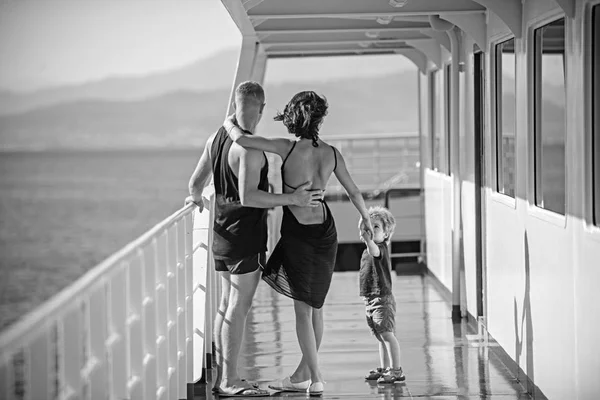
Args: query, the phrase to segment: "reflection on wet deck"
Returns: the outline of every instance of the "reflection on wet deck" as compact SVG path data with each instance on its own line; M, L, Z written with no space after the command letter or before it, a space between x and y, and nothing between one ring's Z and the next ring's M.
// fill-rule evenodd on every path
M451 308L427 276L395 276L394 291L397 300L396 333L401 346L402 364L407 378L405 383L394 385L369 384L362 378L368 371L378 365L379 360L377 343L370 333L364 320L363 302L358 295L358 272L337 272L334 277L325 307L325 333L319 354L321 369L326 382L324 399L402 399L406 398L431 399L526 399L530 398L493 352L466 337L472 333L465 323L453 324L451 320ZM241 376L259 382L261 387L266 389L269 382L292 373L301 356L296 336L292 301L276 293L261 281L249 317L239 366ZM307 394L273 393L272 396L308 398ZM201 394L197 393L195 399L213 399L212 394Z

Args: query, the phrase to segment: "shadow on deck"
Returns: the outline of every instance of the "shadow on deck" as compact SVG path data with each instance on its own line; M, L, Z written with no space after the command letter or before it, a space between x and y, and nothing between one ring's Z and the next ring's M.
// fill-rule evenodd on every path
M530 399L522 387L493 351L493 341L486 348L466 336L476 333L465 323L453 324L451 320L451 308L428 276L415 275L394 277L394 292L397 301L396 332L401 348L402 365L407 378L405 383L394 385L379 385L365 381L362 377L379 363L377 342L371 335L366 325L362 300L358 295L358 272L336 272L324 309L325 333L319 354L321 367L326 383L323 399L464 399ZM246 329L239 369L241 376L258 382L265 390L271 381L290 374L302 356L296 339L293 304L291 300L277 294L262 281L257 291ZM196 400L213 399L209 385L196 385ZM272 393L272 397L308 398L308 394Z

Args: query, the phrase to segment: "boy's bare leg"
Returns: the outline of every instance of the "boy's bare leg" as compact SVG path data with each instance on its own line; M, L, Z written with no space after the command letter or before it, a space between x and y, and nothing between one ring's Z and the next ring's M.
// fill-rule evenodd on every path
M323 335L324 330L323 323L323 309L317 309L313 308L312 317L312 321L317 351L319 350ZM307 363L304 354L297 368L291 376L290 378L293 383L303 382L310 379L310 371Z
M219 303L219 307L214 322L213 339L215 346L215 352L216 374L213 381L213 388L218 388L221 382L222 376L222 330L224 318L227 310L229 299L231 285L230 274L229 272L219 272L221 284L221 295Z
M396 337L395 337L394 333L390 332L385 332L379 335L383 338L384 346L388 349L389 355L390 360L391 358L391 365L393 368L397 368L401 367L400 358L400 347Z
M221 387L242 386L246 384L241 381L237 371L238 359L240 349L247 316L260 278L260 269L251 273L238 275L234 274L230 275L231 283L228 305L222 327L222 376Z
M296 330L299 342L304 358L309 370L311 382L322 382L322 377L318 366L317 345L314 328L313 327L313 316L315 309L303 302L294 300L294 304L296 317Z
M385 369L391 366L390 358L389 354L388 349L383 339L380 335L377 335L379 346L380 366Z

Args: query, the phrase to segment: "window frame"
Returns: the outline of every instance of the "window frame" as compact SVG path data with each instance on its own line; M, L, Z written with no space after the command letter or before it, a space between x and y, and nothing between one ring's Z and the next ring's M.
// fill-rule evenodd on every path
M585 16L586 34L583 43L588 44L591 51L584 55L585 71L585 77L591 84L585 89L587 114L586 119L586 133L585 176L584 195L588 206L586 211L588 225L597 230L600 226L600 109L600 65L594 61L600 57L600 39L596 39L600 33L600 1L590 2ZM595 25L595 16L599 20Z
M429 120L430 126L429 133L430 143L430 147L429 151L430 155L430 161L429 166L432 170L436 170L435 153L435 143L436 139L435 124L437 119L436 100L435 95L436 91L437 81L436 83L438 69L435 69L429 72L429 97L430 121Z
M514 126L515 134L515 143L517 139L517 120L516 116L517 108L516 104L517 96L517 84L516 80L517 72L517 38L511 34L502 37L491 43L491 56L490 71L493 78L492 85L492 112L493 132L492 145L493 155L492 159L493 163L493 192L508 200L512 206L516 206L516 177L514 181L514 195L507 194L504 190L503 160L502 153L503 148L502 143L502 87L502 65L501 52L499 46L511 40L514 40L514 67L515 75L514 79L515 107L515 122ZM516 153L517 146L515 144L515 157L514 173L517 176Z
M528 41L530 43L529 50L530 73L528 74L530 81L530 102L531 106L530 133L531 131L529 155L531 159L531 176L532 188L530 199L530 205L544 212L563 219L560 221L556 220L559 225L564 225L565 219L568 212L567 195L568 190L567 179L567 155L566 151L567 147L567 86L568 82L567 77L567 54L566 47L567 25L567 19L564 13L558 13L538 21L535 25L530 26ZM542 51L538 52L540 41L537 34L538 30L558 21L564 19L564 40L565 44L564 57L564 94L565 98L564 139L565 162L563 166L564 170L564 212L557 211L544 207L543 202L542 171L542 156L538 156L541 152L542 141L541 130L538 129L539 123L542 117L542 108L537 106L539 100L541 95L541 71ZM541 201L537 200L541 197Z
M445 116L444 121L445 134L444 137L446 155L445 156L445 169L444 173L449 176L452 174L451 165L451 114L452 110L451 103L452 96L451 89L451 80L452 72L451 63L444 64L444 86L443 91Z

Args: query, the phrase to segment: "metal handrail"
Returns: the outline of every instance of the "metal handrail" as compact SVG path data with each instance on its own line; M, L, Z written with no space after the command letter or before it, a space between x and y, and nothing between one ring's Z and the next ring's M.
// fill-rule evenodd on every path
M12 344L16 342L22 342L25 335L35 332L36 328L45 323L47 316L52 314L58 310L63 309L74 297L83 292L91 285L97 282L97 280L109 273L123 259L129 256L137 249L145 245L156 236L156 234L169 227L177 220L189 213L196 207L192 204L188 204L183 208L177 211L167 218L159 223L136 239L125 246L91 269L70 285L30 312L24 317L0 333L0 352L10 349Z
M385 190L384 191L384 207L390 210L390 199L393 194L403 194L399 197L415 196L416 195L422 197L424 192L422 188L390 188ZM424 241L425 239L422 234L419 241L419 252L401 253L393 253L389 255L392 259L417 257L419 263L424 262L425 258L424 247Z
M194 204L188 204L105 260L19 321L0 334L0 399L77 398L116 398L159 399L187 397L188 385L198 378L205 359L198 361L193 349L195 340L208 338L205 321L213 310L203 310L212 279L208 266L211 235L209 226L211 206L201 216L203 226L194 226ZM194 303L202 309L194 313ZM194 240L204 242L195 246ZM212 198L206 201L212 206Z
M422 196L423 192L423 188L390 188L385 190L384 191L384 207L389 209L390 199L391 195L397 193L405 195L400 197L413 196L417 194Z

